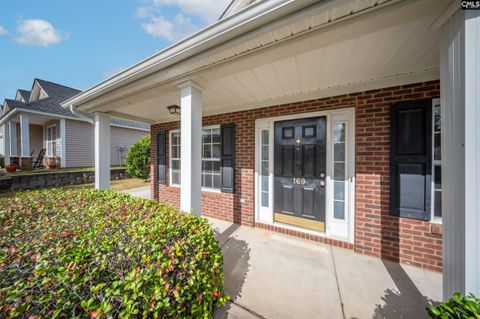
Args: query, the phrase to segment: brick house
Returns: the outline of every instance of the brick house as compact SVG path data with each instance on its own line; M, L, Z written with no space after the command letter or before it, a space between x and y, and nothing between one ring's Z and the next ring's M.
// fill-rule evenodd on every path
M100 164L107 141L109 115L151 122L152 150L152 197L170 203L181 210L352 249L357 252L443 272L445 297L456 291L480 293L479 269L480 241L475 230L480 227L480 205L477 201L479 168L480 131L475 123L480 120L478 87L480 78L479 47L480 20L478 11L464 11L456 1L374 1L291 1L287 0L253 1L238 0L232 2L219 21L65 102L63 106L96 113L97 137L97 188L109 188L108 171Z

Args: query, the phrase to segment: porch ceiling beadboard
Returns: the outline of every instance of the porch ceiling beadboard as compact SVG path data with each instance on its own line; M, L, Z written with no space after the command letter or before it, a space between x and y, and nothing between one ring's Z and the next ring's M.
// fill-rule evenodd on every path
M318 98L368 89L373 86L382 87L418 81L427 81L439 78L438 63L439 31L428 28L447 4L447 0L397 1L322 1L261 26L171 66L167 65L161 72L150 73L146 71L143 78L126 84L119 90L102 88L101 84L64 103L64 107L71 102L83 110L107 112L144 118L156 122L166 122L176 119L168 113L166 106L180 103L176 84L187 78L194 80L203 87L204 115L214 115L229 110L244 110L301 99ZM98 94L94 100L88 94Z

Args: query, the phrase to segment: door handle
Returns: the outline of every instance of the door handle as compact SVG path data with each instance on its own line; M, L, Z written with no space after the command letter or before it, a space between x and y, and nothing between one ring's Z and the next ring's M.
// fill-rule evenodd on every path
M325 187L325 182L324 181L320 181L320 185L321 187Z

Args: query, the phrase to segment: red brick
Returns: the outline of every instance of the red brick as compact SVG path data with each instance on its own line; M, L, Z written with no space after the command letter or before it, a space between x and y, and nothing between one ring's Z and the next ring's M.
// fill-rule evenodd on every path
M204 215L244 225L257 227L314 241L354 250L358 253L403 262L434 271L442 271L442 247L441 226L431 224L427 222L389 216L390 150L390 104L408 99L434 98L439 96L439 81L431 81L423 83L417 83L308 101L303 101L258 109L204 117L203 125L212 125L233 122L237 123L236 142L236 173L237 193L233 194L202 192L202 211ZM355 107L356 112L355 163L356 176L355 243L353 244L274 226L254 222L254 215L255 119L339 108L346 106ZM178 208L179 204L180 188L156 183L158 178L157 165L152 164L152 179L151 187L154 198L170 203ZM179 128L179 121L152 125L152 158L155 159L157 141L156 136L158 131L168 131ZM167 180L169 179L168 160L167 161ZM167 138L167 159L169 154Z

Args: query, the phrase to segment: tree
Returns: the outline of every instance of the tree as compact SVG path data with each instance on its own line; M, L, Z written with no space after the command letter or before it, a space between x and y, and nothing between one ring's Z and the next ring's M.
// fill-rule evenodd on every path
M151 156L150 149L150 136L146 135L134 143L130 148L127 154L126 159L127 171L133 176L139 178L146 179L149 177Z

